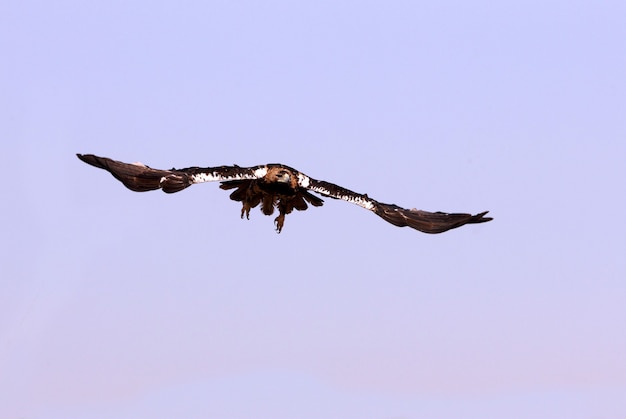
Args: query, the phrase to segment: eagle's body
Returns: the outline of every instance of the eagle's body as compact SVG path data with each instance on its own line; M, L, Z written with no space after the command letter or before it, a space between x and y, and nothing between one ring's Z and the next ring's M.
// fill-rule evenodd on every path
M275 220L277 232L281 232L285 217L295 209L301 211L306 210L309 204L322 207L324 201L310 192L314 192L324 196L351 202L373 212L391 224L398 226L406 226L428 233L440 233L466 224L487 222L493 218L484 217L487 212L477 214L432 212L402 208L393 204L384 204L370 198L365 194L360 194L331 183L314 179L290 167L280 164L270 164L251 167L227 166L202 168L198 167L166 170L153 169L140 163L129 164L89 154L85 155L78 154L79 159L93 166L107 170L128 188L138 192L160 189L167 193L177 192L193 184L198 183L217 181L221 182L220 188L228 190L234 189L229 198L242 203L241 217L249 217L250 209L260 205L264 215L271 215L276 208L279 213Z
M242 202L241 217L249 218L250 210L260 204L263 214L272 215L276 207L280 214L275 220L278 233L283 229L285 215L291 213L294 209L302 211L308 208L307 202L314 206L323 206L323 201L298 185L298 172L286 166L277 164L268 164L266 175L258 179L224 181L219 187L223 189L237 189L229 195L232 200Z

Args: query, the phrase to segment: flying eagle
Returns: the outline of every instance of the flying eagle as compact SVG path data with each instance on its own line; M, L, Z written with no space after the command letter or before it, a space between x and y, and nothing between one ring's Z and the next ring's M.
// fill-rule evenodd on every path
M309 204L318 207L323 205L323 200L310 192L314 192L323 196L350 202L371 211L393 225L401 227L407 226L426 233L439 233L468 224L487 222L493 219L486 216L487 211L475 215L463 213L430 212L414 209L406 209L393 204L387 204L376 201L365 194L360 194L331 183L314 179L290 167L280 164L268 164L251 167L225 166L201 168L199 167L165 170L154 169L140 163L129 164L90 154L76 154L80 160L95 167L106 170L132 191L141 192L160 189L167 193L175 193L197 183L221 181L220 188L226 190L235 189L230 196L232 200L242 202L241 218L249 218L250 210L260 204L262 213L270 216L277 208L279 215L275 218L276 231L280 233L284 224L285 216L295 209L301 211L306 210Z

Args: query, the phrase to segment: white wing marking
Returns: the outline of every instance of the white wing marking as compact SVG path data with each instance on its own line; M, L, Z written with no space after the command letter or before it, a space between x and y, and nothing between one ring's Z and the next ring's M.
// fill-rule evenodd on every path
M298 172L298 185L303 188L309 188L310 182L310 178L302 173Z
M254 175L256 179L258 179L262 178L266 175L268 171L267 167L261 167L254 170Z
M311 186L310 185L309 190L322 194L322 195L343 200L357 205L370 211L374 209L375 205L373 201L369 199L360 196L356 196L345 194L335 193L319 185Z
M219 181L243 180L250 179L258 179L264 177L267 173L267 168L263 167L254 170L252 174L246 173L242 173L230 176L226 176L221 174L217 171L209 172L197 173L190 176L192 183L199 183Z

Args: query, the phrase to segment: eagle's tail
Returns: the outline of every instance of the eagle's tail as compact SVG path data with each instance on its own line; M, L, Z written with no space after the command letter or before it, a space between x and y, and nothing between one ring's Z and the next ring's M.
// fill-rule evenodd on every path
M98 168L106 170L129 189L138 192L143 192L152 190L161 189L167 193L174 193L186 188L192 184L187 174L183 172L175 171L153 169L140 163L129 164L103 157L96 156L91 154L77 154L77 157L84 162Z
M414 209L406 209L393 205L379 203L374 211L379 216L391 224L402 227L407 226L420 231L433 234L440 233L468 224L488 222L493 219L489 217L485 217L487 211L475 215L464 213L431 212Z

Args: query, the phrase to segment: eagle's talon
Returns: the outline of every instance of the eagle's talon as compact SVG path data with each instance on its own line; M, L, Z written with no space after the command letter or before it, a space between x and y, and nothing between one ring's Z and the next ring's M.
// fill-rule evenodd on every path
M276 232L279 233L281 232L284 224L285 215L284 214L280 214L279 216L275 218L274 223L276 228Z
M244 204L241 211L241 219L243 219L245 214L246 219L250 220L249 219L249 217L250 209L251 209L248 205Z

